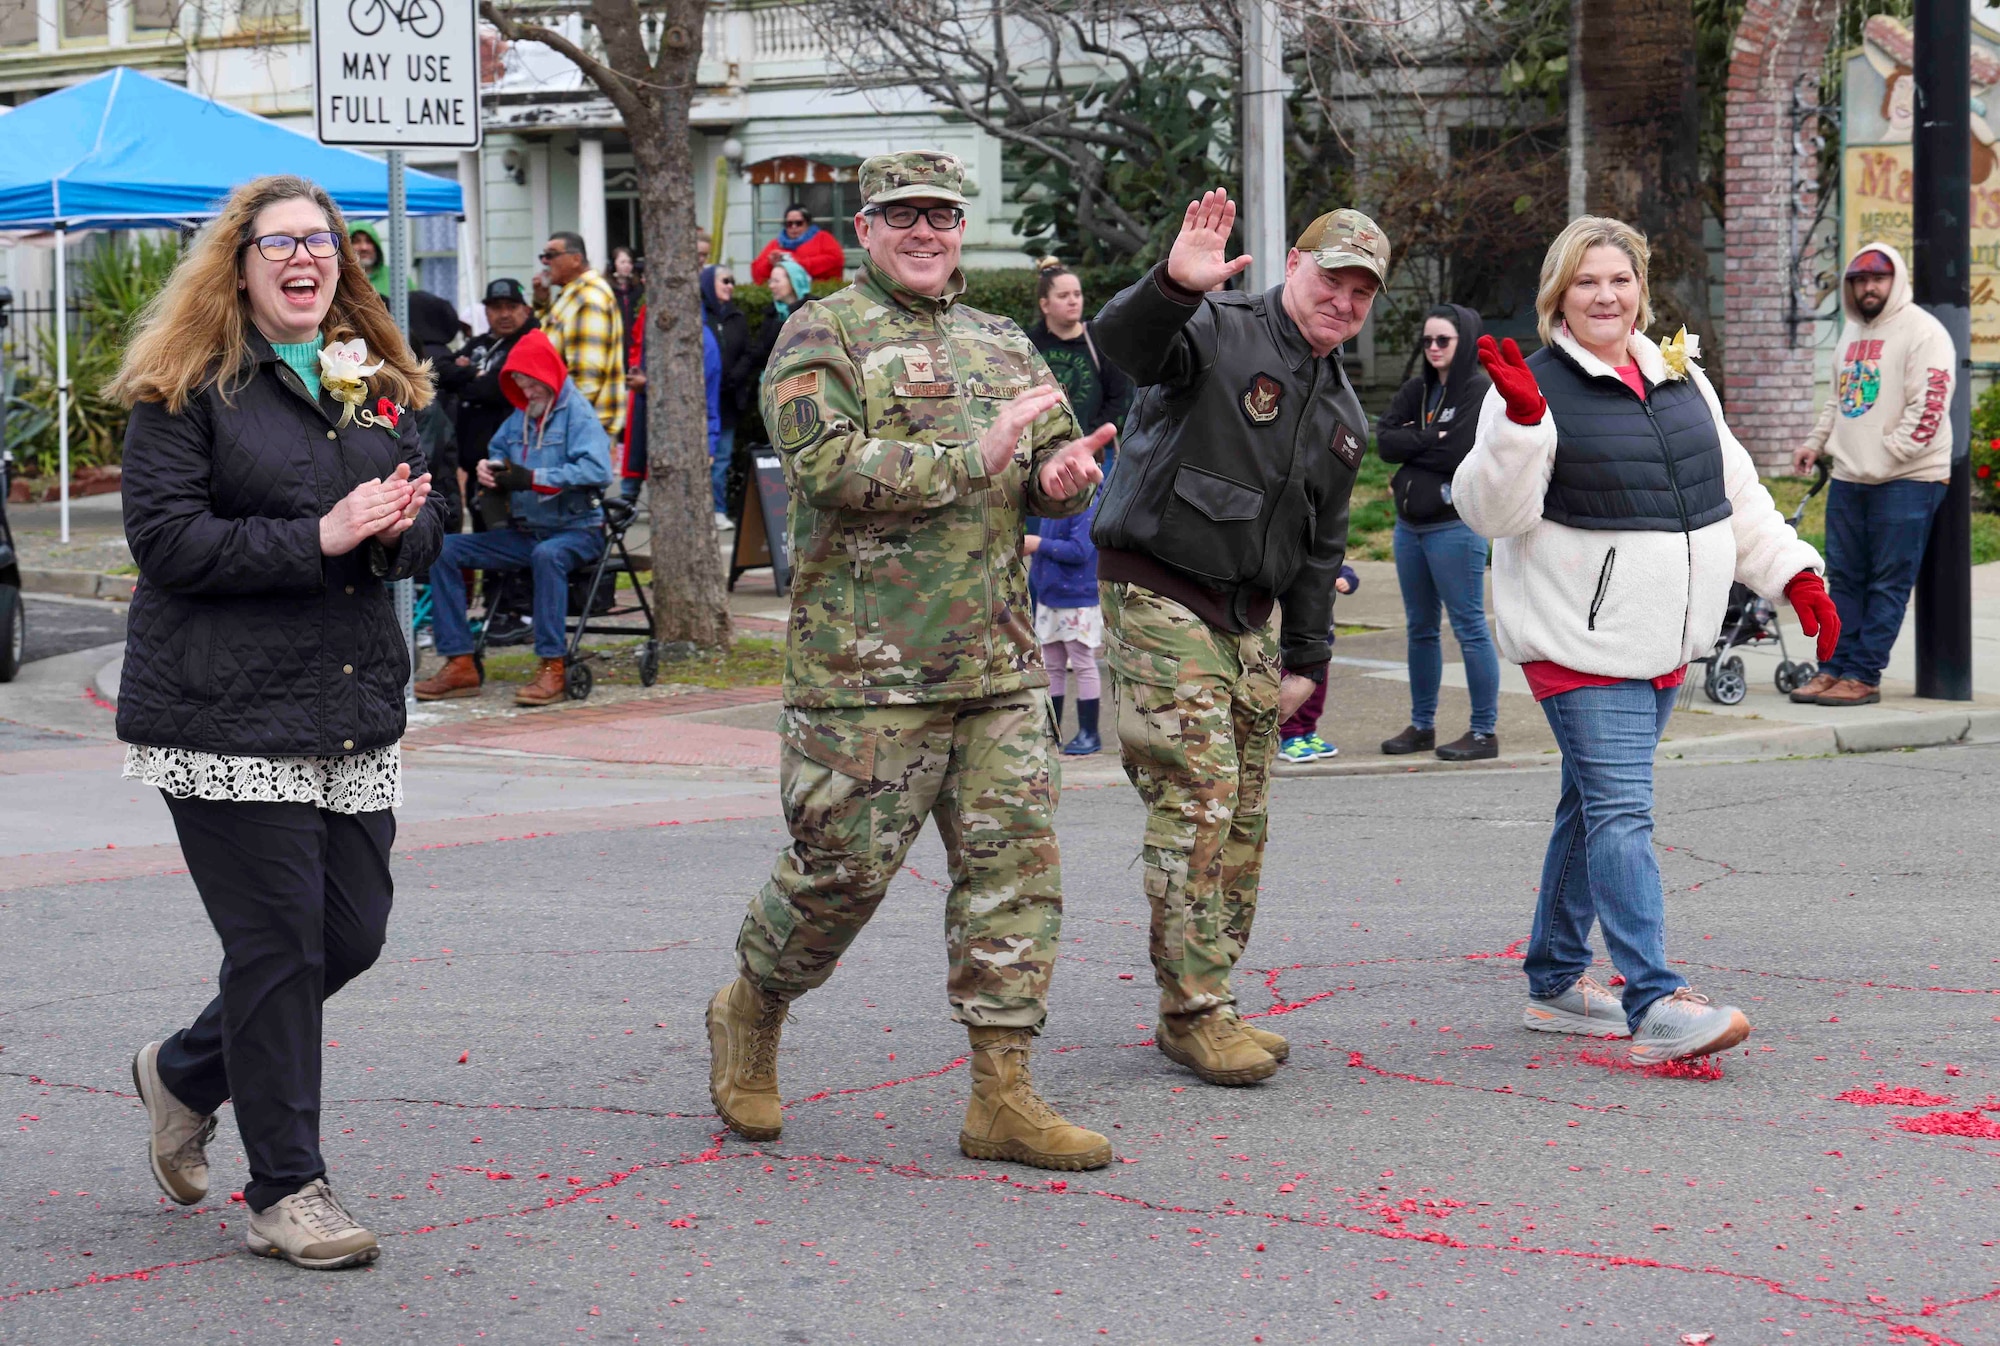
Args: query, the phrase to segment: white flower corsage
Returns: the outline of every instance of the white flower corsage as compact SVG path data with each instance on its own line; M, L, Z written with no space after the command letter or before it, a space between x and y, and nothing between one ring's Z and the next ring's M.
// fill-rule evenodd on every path
M1673 337L1661 344L1659 348L1670 378L1678 380L1687 378L1690 362L1700 359L1700 338L1687 332L1683 325Z
M339 424L344 427L354 421L357 407L366 399L366 379L382 368L382 362L368 363L368 352L364 340L357 338L348 341L328 343L319 352L321 386L336 400L345 405ZM363 424L372 426L375 422L374 414L362 411Z

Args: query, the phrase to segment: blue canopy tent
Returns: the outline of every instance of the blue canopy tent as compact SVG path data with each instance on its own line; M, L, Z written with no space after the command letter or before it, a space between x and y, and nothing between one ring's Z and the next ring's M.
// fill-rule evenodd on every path
M80 84L23 104L0 118L0 231L55 232L62 537L68 539L68 395L65 236L72 229L185 227L213 217L233 188L256 176L289 172L317 181L349 216L383 215L389 210L388 169L384 161L356 151L321 145L314 138L121 66ZM408 214L462 214L462 194L457 182L409 169L405 176Z

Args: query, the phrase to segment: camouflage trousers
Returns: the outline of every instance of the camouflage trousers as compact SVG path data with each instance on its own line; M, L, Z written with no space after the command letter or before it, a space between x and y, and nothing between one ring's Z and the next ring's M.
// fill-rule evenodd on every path
M1248 942L1256 906L1266 828L1269 777L1277 740L1280 673L1272 625L1235 637L1215 630L1183 606L1135 584L1102 582L1100 592L1122 765L1148 809L1142 852L1144 889L1151 908L1150 953L1164 1014L1193 1013L1234 1001L1229 976Z
M787 708L782 719L781 787L783 813L794 843L779 855L769 880L751 903L737 941L738 970L765 992L791 999L824 982L879 904L927 816L934 817L946 849L951 887L946 901L947 991L953 1017L967 1025L1040 1029L1061 925L1060 861L1052 823L1060 781L1048 695L1037 687L982 699L907 706L824 709Z

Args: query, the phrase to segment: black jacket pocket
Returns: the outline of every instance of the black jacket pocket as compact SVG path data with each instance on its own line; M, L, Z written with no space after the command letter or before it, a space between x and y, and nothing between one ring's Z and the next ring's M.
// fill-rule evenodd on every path
M1262 514L1264 492L1190 465L1181 465L1176 476L1174 493L1214 522L1241 522L1255 520Z

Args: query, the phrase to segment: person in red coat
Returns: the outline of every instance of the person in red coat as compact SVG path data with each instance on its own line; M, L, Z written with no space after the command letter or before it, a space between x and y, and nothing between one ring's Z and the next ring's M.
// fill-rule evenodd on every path
M814 280L842 278L846 263L844 248L831 233L814 225L808 210L794 203L786 209L780 236L770 241L750 266L753 279L759 285L767 284L777 257L788 253Z

